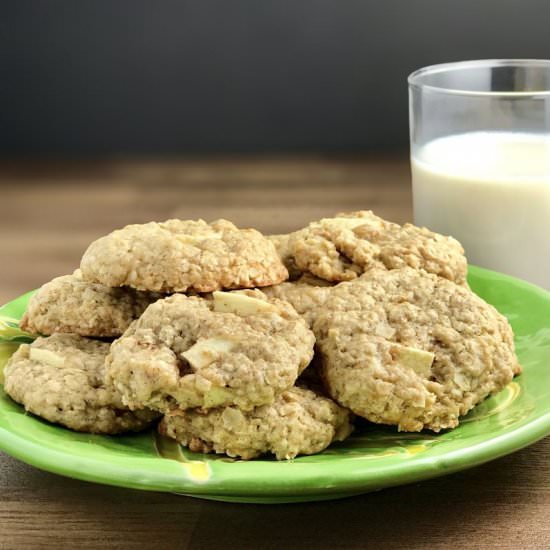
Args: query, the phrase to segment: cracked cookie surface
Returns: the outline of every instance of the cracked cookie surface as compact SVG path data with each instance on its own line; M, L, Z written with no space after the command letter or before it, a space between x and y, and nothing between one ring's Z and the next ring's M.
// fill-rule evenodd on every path
M291 234L287 247L290 255L299 270L312 273L320 278L335 282L353 280L366 271L376 267L390 270L408 266L417 269L422 269L461 284L466 284L467 263L462 246L456 240L410 224L402 226L385 220L368 211L342 213L333 218L327 218L313 222L307 227Z
M289 302L294 308L306 321L311 326L328 298L332 285L327 281L315 277L309 274L304 274L298 279L294 281L285 282L278 285L262 288L262 292L268 296Z
M49 335L60 332L77 334L90 337L119 337L134 319L138 318L148 305L161 296L155 293L141 292L128 288L111 288L101 284L83 281L78 269L73 274L58 277L43 285L30 299L25 313L20 323L21 329L36 334Z
M342 283L333 288L322 313L315 322L314 329L322 361L321 372L330 395L337 401L372 422L397 425L403 431L419 431L424 428L436 431L457 426L459 418L488 396L502 390L521 369L516 358L512 330L505 317L466 288L434 275L408 268L392 270L372 270L353 282Z
M148 410L131 411L122 403L121 396L116 389L105 381L105 359L109 350L109 344L72 334L55 334L48 337L39 338L30 344L22 344L10 359L4 370L4 389L13 400L25 406L26 410L51 422L58 423L77 431L96 433L113 434L130 431L139 431L147 427L158 417L158 413Z
M207 412L192 410L185 411L175 410L166 415L159 425L159 430L162 434L175 439L196 452L209 452L224 453L232 457L239 457L249 459L271 452L280 460L293 458L298 455L314 454L322 451L334 441L342 441L352 432L349 412L332 401L304 388L294 387L280 394L274 403L255 408L245 413L236 407L217 408Z
M108 361L110 378L123 395L126 403L132 408L150 407L164 412L174 408L211 408L235 404L244 410L273 402L278 394L292 387L298 375L309 363L313 355L314 336L304 321L288 303L273 299L269 300L259 291L238 291L234 292L215 292L212 299L177 294L152 304L118 341L113 343Z
M221 220L210 223L200 220L193 221L172 219L162 223L152 222L141 225L129 225L93 242L84 253L81 263L82 276L85 280L101 283L110 287L128 286L136 289L170 293L191 291L204 292L225 289L260 287L279 283L288 278L288 273L281 261L272 242L254 229L239 229L229 221Z

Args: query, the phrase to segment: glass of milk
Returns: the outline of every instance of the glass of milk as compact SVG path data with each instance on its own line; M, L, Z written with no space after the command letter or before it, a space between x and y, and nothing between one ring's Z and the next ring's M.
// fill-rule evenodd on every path
M550 60L482 60L437 65L421 69L409 75L409 86L412 178L415 223L457 238L464 246L469 262L513 275L550 289Z

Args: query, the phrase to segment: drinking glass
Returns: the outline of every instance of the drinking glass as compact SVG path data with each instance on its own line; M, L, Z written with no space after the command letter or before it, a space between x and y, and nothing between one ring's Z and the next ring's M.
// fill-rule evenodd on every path
M409 76L410 136L414 215L415 223L457 238L464 246L469 262L520 277L550 290L550 60L478 60L436 65L420 69Z

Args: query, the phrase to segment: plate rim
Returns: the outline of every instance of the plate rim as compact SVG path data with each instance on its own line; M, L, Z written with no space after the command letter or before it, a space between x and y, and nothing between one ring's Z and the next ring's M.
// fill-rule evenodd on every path
M333 476L304 476L302 471L297 480L306 483L316 480L325 482L314 487L299 487L300 496L319 496L331 494L358 493L434 478L474 467L510 454L538 441L550 433L550 411L515 429L490 439L482 441L470 447L450 451L441 456L416 457L415 461L408 464L404 462L380 467L375 474L371 468L353 468L354 477L346 475L339 479ZM220 487L226 480L222 479L202 484L185 477L182 472L179 486L162 483L148 483L133 480L136 470L132 470L133 476L114 477L113 473L120 472L124 474L124 469L108 464L109 473L97 472L97 466L105 468L105 462L97 459L64 454L29 441L0 427L0 449L9 455L41 470L79 480L127 488L154 491L182 493L191 496L227 496L260 497L268 495L274 497L291 497L296 494L296 486L293 479L287 479L282 485L278 480L262 484L255 488L249 486L254 477L246 473L231 480L233 485L247 482L246 494L238 493L230 487ZM168 481L173 478L167 475ZM163 460L171 460L158 456Z
M76 479L121 487L153 491L174 492L191 496L247 498L252 500L263 498L283 499L287 496L290 502L294 496L326 498L344 496L436 477L474 467L522 449L550 434L550 410L522 424L469 446L451 450L436 456L416 456L414 461L409 462L403 461L380 466L375 473L367 460L361 462L360 455L353 468L346 468L339 472L332 461L323 468L316 467L309 475L304 469L286 471L287 477L282 484L278 476L267 480L261 478L259 467L252 475L244 469L236 468L234 479L211 479L203 484L181 474L176 485L172 474L167 474L160 482L144 478L151 477L150 470L137 477L135 469L124 474L120 467L96 458L62 453L55 449L45 447L0 425L0 449L13 457L42 470ZM537 296L550 305L550 293L528 282L497 272L474 266L469 266L470 272L479 277L498 278ZM26 293L0 307L0 314L16 301L31 293ZM257 462L256 464L278 464L282 466L299 462ZM235 490L237 485L245 485L245 492ZM235 464L250 464L244 461Z

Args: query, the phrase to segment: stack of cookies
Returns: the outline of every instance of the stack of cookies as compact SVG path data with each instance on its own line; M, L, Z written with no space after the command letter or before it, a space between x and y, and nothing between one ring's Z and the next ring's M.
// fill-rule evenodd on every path
M353 414L407 431L452 429L475 404L502 389L520 369L515 355L512 330L504 317L470 291L466 283L466 260L459 242L409 224L401 227L363 210L317 221L291 234L265 237L254 229L240 229L224 219L214 222L173 220L125 227L92 243L82 258L80 270L47 283L31 299L20 328L43 336L17 350L5 368L5 389L10 396L34 414L76 430L111 434L144 429L158 420L158 431L195 451L223 453L248 459L270 452L280 459L318 452L351 434Z

